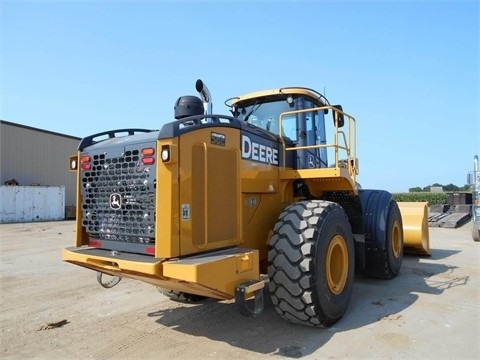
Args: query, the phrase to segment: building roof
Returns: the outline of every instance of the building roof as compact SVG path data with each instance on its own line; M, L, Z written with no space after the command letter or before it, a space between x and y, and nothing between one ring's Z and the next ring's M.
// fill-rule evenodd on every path
M16 123L11 122L3 120L0 120L0 124L6 124L8 125L17 127L31 130L45 133L58 136L79 140L81 140L81 138L56 132L51 131L33 127Z

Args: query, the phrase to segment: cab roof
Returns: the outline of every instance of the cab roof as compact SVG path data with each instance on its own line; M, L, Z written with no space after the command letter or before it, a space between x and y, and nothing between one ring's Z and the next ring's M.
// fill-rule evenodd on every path
M325 96L312 89L301 87L285 87L281 88L259 91L249 93L228 99L225 103L228 106L244 106L255 102L260 99L261 102L270 101L280 98L286 98L290 95L294 97L303 96L310 99L319 106L324 106L329 104L329 103Z

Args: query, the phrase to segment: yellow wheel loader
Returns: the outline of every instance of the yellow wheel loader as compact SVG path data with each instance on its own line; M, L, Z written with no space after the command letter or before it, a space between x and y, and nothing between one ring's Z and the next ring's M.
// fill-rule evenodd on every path
M258 316L263 310L264 296L270 296L274 307L281 317L293 323L316 327L328 327L340 319L347 309L355 273L381 278L392 278L399 274L404 251L429 254L426 203L397 204L388 191L361 189L356 180L360 165L356 153L356 119L344 112L340 105L331 105L323 95L309 88L291 87L256 92L228 99L229 115L213 114L210 91L200 79L195 84L199 96L181 96L174 105L175 120L164 124L160 130L124 129L103 132L81 139L77 154L70 158L70 170L77 173L76 245L63 250L63 260L96 271L103 287L115 286L122 277L133 278L156 286L166 295L178 300L193 301L204 298L235 301L239 311L245 316ZM107 283L101 279L105 273L115 278Z

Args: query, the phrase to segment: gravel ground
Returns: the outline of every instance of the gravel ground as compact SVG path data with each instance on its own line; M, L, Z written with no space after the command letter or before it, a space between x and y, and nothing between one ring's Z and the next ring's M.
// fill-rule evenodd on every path
M480 293L480 244L471 240L470 223L458 229L430 228L431 257L405 256L400 276L392 280L375 280L357 276L347 314L336 324L329 329L313 329L290 324L280 319L271 305L267 303L264 313L258 318L245 318L240 315L232 302L209 300L199 304L182 304L170 301L150 285L125 278L113 289L103 289L96 281L94 272L61 261L61 249L74 243L74 221L0 225L1 337L0 355L4 359L175 359L344 358L432 358L439 359L480 358Z

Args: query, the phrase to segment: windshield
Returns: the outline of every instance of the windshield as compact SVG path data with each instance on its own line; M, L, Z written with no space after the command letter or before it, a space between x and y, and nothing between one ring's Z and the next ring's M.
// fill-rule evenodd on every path
M326 137L324 111L313 110L294 114L286 115L282 117L281 132L279 122L281 113L320 107L320 105L302 96L293 97L293 101L287 102L286 98L281 98L275 101L265 102L257 101L248 106L238 106L235 113L239 119L283 137L288 138L295 144L301 146L326 145ZM327 152L325 148L316 149L316 161L309 167L324 167L328 166L327 157ZM304 163L303 158L299 162ZM307 165L302 165L302 167L307 167Z
M255 103L251 105L237 108L237 117L241 120L243 120L269 131L279 134L278 127L278 122L280 114L292 110L284 99L262 103Z
M237 106L236 113L237 118L279 135L279 119L281 114L285 112L289 112L301 109L305 109L318 107L317 104L303 97L293 98L293 102L289 103L283 98L276 101L264 102L257 102L247 106ZM298 127L297 118L302 117L307 121L311 130L319 130L318 115L316 110L311 112L307 112L302 115L298 114L288 115L283 117L283 128L282 135L296 142L298 135ZM322 118L323 121L323 113Z

